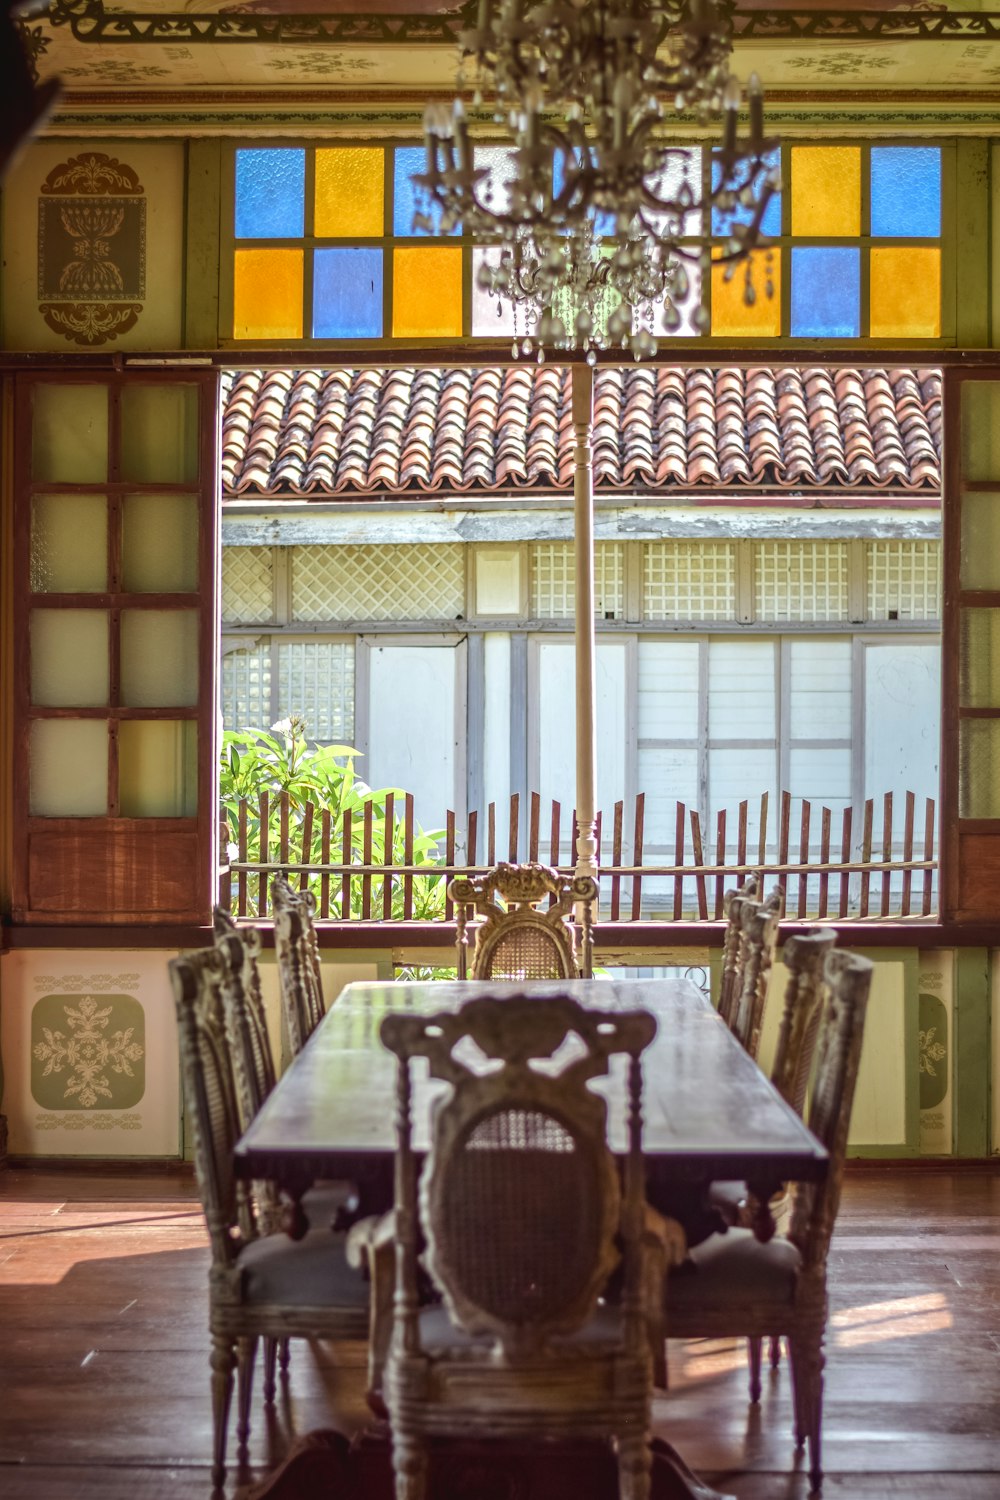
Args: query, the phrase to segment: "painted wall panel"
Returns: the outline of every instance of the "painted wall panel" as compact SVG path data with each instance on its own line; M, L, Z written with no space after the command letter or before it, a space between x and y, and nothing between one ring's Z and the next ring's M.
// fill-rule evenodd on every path
M881 796L888 790L900 797L908 790L916 792L918 809L924 797L939 797L940 647L936 645L869 644L865 645L865 796Z
M922 1155L949 1155L953 1148L954 1070L954 952L946 950L921 952L919 972L919 1027L920 1151Z
M484 802L495 801L499 806L506 802L511 792L511 669L510 636L502 632L490 632L485 635L484 646L485 686L484 741Z
M460 755L456 719L459 685L457 680L459 648L454 645L403 645L373 644L370 651L369 754L360 765L360 773L373 787L397 787L413 793L416 820L425 830L444 829L446 809L464 810L464 791L459 782L464 773L464 756Z
M903 962L879 957L875 967L867 1014L860 1070L856 1090L849 1141L849 1147L900 1146L906 1142L907 1131L906 1026L905 988L906 966Z
M537 641L536 715L537 733L533 754L532 781L539 787L543 808L553 799L561 802L568 816L575 805L575 687L574 648L571 641ZM609 827L614 802L624 797L625 777L626 667L626 645L617 641L601 641L597 643L595 682L595 715L597 728L596 803Z

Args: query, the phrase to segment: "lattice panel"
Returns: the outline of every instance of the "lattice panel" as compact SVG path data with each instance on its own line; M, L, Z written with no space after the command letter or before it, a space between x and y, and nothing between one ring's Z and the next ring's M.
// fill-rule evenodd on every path
M802 622L841 621L849 618L848 548L846 543L823 543L770 541L758 543L755 548L754 575L755 612L757 620Z
M532 615L539 619L557 619L572 618L575 612L575 560L573 544L569 543L535 543L531 549L531 585ZM622 618L624 614L624 545L612 542L597 542L595 546L595 615L600 618Z
M465 613L465 580L464 549L461 544L414 544L406 545L366 546L301 546L292 548L292 615L295 620L351 622L389 620L450 620Z
M274 615L273 592L273 562L272 549L264 546L224 546L222 556L222 619L229 623L260 623L272 621Z
M872 620L935 620L940 617L941 577L941 550L938 541L874 541L866 545L867 603L867 617Z
M643 618L651 620L733 620L736 612L736 551L733 543L715 542L658 541L645 544L643 551Z
M229 730L243 730L251 728L268 728L272 721L271 702L271 663L270 640L265 638L239 649L226 651L221 661L221 700L224 729Z
M275 641L279 710L279 717L298 716L304 720L308 740L353 744L355 663L353 642L286 641L276 636Z

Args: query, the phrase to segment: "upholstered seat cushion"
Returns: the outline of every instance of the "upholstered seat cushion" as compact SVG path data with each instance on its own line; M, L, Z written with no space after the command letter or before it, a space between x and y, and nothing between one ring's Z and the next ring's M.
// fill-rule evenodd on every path
M731 1304L751 1303L755 1310L786 1308L792 1303L802 1262L799 1250L784 1237L777 1237L766 1243L760 1243L750 1230L735 1228L723 1234L715 1235L691 1251L689 1258L670 1273L667 1294L667 1327L682 1319L686 1309L709 1307L720 1310Z
M472 1335L452 1323L445 1306L437 1305L423 1309L419 1316L421 1347L427 1351L457 1352L476 1348L489 1349L494 1341L489 1335ZM554 1349L573 1346L594 1355L606 1348L610 1350L621 1345L623 1334L621 1308L616 1306L600 1305L582 1327L570 1334L553 1338L551 1342Z
M311 1229L298 1243L280 1232L263 1236L244 1247L238 1258L237 1269L241 1272L243 1296L246 1303L326 1307L365 1308L370 1292L360 1273L347 1265L344 1236L332 1234L328 1228Z

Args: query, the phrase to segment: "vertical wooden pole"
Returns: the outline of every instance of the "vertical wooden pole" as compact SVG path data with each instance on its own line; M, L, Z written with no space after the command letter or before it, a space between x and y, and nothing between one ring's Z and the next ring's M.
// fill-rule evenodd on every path
M594 515L592 445L594 374L590 366L581 364L571 367L572 414L575 440L574 473L575 583L576 751L576 814L578 826L576 875L596 878L598 873L595 796L596 730L595 723Z

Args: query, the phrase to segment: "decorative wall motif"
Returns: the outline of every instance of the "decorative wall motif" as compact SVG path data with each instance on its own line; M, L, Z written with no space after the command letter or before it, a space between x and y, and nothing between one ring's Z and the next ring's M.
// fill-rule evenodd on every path
M952 1083L953 1063L951 1038L953 1030L953 955L949 952L924 952L920 959L918 1028L920 1137L921 1155L949 1154L952 1149Z
M89 152L59 164L45 177L38 203L38 308L50 328L72 342L90 346L110 341L134 327L144 307L146 270L146 197L137 174L131 167L101 152Z
M99 1001L89 994L79 998L63 994L46 995L33 1006L31 1087L34 1100L41 1108L93 1110L97 1106L125 1109L140 1103L145 1089L145 1016L141 1003L128 995L106 995Z

